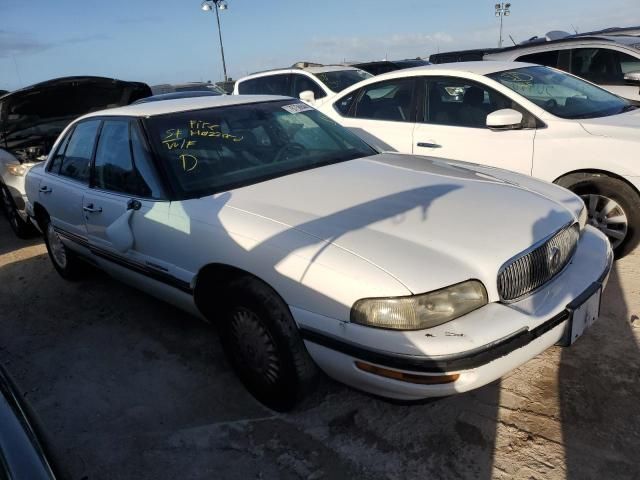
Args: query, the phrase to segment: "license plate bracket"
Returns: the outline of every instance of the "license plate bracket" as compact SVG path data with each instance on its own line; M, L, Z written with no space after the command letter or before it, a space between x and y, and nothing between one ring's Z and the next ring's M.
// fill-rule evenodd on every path
M583 334L598 318L600 314L602 287L602 283L596 282L566 307L569 313L569 320L564 340L562 346L570 346L578 340Z

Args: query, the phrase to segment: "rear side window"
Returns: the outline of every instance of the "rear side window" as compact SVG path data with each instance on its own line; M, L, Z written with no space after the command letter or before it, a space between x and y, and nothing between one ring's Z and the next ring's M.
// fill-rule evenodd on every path
M90 171L90 163L96 139L98 129L100 124L100 120L90 120L77 124L70 138L61 162L59 173L61 175L84 183L88 183Z
M415 82L413 78L407 78L403 79L398 79L372 84L362 88L362 93L356 102L353 116L357 118L381 120L409 122L413 121L413 94Z
M247 80L240 83L238 87L239 94L279 95L291 96L290 89L290 74L278 74L276 75L270 75Z
M547 51L539 52L522 56L517 58L516 61L531 63L537 64L550 67L558 67L559 50L553 50L551 51Z
M133 143L130 133L130 124L128 120L116 119L118 120L105 120L101 130L95 157L93 177L93 185L97 188L114 192L128 194L135 196L146 197L152 196L152 190L134 162L134 152ZM140 153L140 138L136 136L136 147L140 163L144 163L146 159ZM147 171L148 176L153 175Z
M362 89L358 89L343 97L334 103L334 107L341 115L346 116L354 116L350 114L355 100L359 95Z
M49 172L59 173L67 146L73 130L71 130L60 143L54 155L50 165L48 168Z

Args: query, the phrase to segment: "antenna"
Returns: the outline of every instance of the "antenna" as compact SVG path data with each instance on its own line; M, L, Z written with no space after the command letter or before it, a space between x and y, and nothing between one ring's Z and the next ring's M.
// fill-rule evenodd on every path
M509 35L509 37L514 45L515 46L517 46L517 44L511 35Z

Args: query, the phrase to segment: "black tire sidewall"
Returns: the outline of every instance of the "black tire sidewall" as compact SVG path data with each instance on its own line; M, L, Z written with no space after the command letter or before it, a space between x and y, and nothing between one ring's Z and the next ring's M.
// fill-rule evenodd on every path
M8 212L3 199L0 199L2 202L2 209L14 233L20 238L26 239L31 235L32 231L30 228L29 224L24 221L18 212L14 201L9 191L5 185L0 185L1 190L0 195L6 195L9 200L11 211Z
M244 385L257 399L270 408L277 411L288 411L295 405L302 393L304 379L300 379L296 367L296 351L303 349L302 355L308 355L289 311L280 299L266 287L262 287L253 280L233 287L229 291L222 321L219 326L224 350L229 361ZM274 384L270 385L257 381L251 371L238 358L238 346L235 338L230 331L232 315L239 308L245 309L255 314L268 333L274 343L280 366L280 375Z
M627 230L627 234L624 240L614 251L616 258L620 258L631 252L640 242L640 197L637 192L623 181L603 175L602 176L590 175L578 180L566 186L573 192L578 195L595 194L610 198L618 203L623 209L628 221Z

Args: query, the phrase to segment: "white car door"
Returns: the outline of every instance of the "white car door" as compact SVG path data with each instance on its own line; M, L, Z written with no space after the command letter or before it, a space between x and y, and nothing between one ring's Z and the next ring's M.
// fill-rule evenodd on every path
M86 240L86 230L83 218L82 199L88 185L90 173L90 164L100 123L100 120L92 119L77 124L60 143L51 161L47 167L47 171L40 183L38 194L40 203L45 206L53 225L64 237Z
M535 127L535 118L505 96L489 87L480 83L461 78L449 77L432 77L422 84L424 104L419 110L420 122L415 126L411 153L422 155L428 155L498 167L531 175L534 149ZM489 113L506 108L514 108L524 113L524 128L498 131L489 129L486 125L486 118Z
M412 137L415 124L415 106L416 78L399 78L370 84L348 96L342 98L338 103L348 102L348 110L340 120L341 124L348 128L370 145L381 151L396 151L410 154L412 147Z
M82 200L82 207L90 248L106 270L112 271L114 264L144 276L162 280L166 283L177 283L175 268L163 260L166 247L162 241L163 233L167 227L169 202L163 200L164 194L159 180L151 164L136 122L126 118L109 118L104 120L99 137L92 170L91 188L87 189Z

